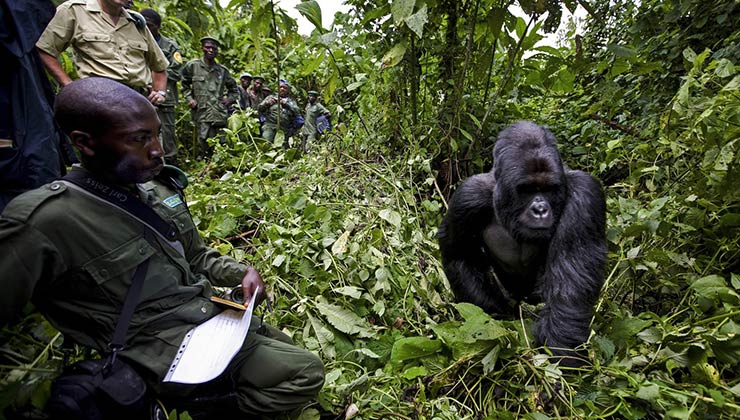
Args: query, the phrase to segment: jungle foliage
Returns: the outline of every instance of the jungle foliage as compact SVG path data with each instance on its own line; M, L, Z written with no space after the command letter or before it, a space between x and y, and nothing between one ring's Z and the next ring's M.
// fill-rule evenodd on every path
M322 11L315 1L300 2L298 9L316 27L308 37L299 35L295 21L268 0L233 0L227 4L194 0L137 1L134 5L154 7L165 17L162 32L177 39L186 57L199 57L198 38L208 32L224 41L221 61L235 73L263 74L272 86L279 76L290 80L302 104L307 90L321 90L322 100L334 114L335 129L307 154L268 145L257 136L254 118L240 111L230 118L227 140L208 163L190 161L185 165L192 178L187 197L200 231L215 248L256 265L270 285L276 311L265 318L325 360L327 377L318 401L295 416L301 420L355 418L360 419L737 418L740 411L740 168L740 3L734 0L620 0L605 2L538 0L346 0L349 12L337 14L332 27L322 27ZM531 347L529 330L537 309L523 304L519 320L494 320L473 305L454 303L439 261L435 235L450 193L462 178L489 169L497 130L520 118L548 125L557 138L564 161L601 178L608 198L609 272L586 346L593 365L569 370L548 361L546 349ZM61 362L60 336L30 309L22 323L2 330L0 407L31 416L46 400L51 380ZM187 150L192 133L186 111L182 109L178 130ZM586 9L587 18L560 26L563 10ZM548 31L557 33L556 45L541 42Z

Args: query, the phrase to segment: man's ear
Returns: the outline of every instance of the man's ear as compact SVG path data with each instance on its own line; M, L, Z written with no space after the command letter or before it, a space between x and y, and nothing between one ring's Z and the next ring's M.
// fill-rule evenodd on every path
M95 155L95 141L89 133L77 130L73 130L69 135L71 141L74 146L85 156L91 157Z

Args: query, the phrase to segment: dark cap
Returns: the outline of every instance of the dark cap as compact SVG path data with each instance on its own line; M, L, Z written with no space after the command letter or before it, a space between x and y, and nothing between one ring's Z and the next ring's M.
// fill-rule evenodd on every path
M221 46L220 42L216 39L212 37L208 36L203 36L205 37L200 38L200 41L201 45L207 41L211 41L215 43L216 45L220 47Z
M318 97L319 93L318 92L313 90L310 90L306 92L308 93L306 94L311 95L317 95Z

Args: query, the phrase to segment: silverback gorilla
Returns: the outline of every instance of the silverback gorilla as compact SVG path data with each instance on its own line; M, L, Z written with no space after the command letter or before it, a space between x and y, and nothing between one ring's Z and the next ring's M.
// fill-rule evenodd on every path
M605 214L605 198L599 182L585 172L568 169L561 161L553 134L545 128L530 122L518 122L501 131L494 149L494 164L491 172L472 176L459 187L451 199L448 211L439 229L438 236L444 269L457 300L472 303L493 314L511 314L521 300L533 303L544 302L534 329L538 344L547 345L556 356L562 357L561 365L576 366L585 362L573 349L587 340L594 306L603 284L606 259Z

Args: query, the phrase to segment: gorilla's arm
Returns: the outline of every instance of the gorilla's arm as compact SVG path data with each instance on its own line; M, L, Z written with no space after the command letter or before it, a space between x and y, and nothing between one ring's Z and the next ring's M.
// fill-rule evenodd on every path
M457 300L476 304L487 312L508 313L510 309L507 299L502 295L499 287L492 284L488 273L491 268L490 258L484 251L483 233L494 217L492 198L495 181L492 172L469 177L456 191L451 198L448 211L438 231L438 235L442 260L446 275L455 294Z
M598 181L584 172L568 170L567 175L569 192L566 206L561 216L557 230L549 246L547 261L543 276L538 287L538 293L546 303L535 326L535 335L540 344L546 344L556 355L577 356L573 352L561 350L562 348L571 349L583 343L588 339L593 308L603 284L607 250L605 232L606 205L603 191ZM567 365L578 365L578 361L566 358L561 363Z

